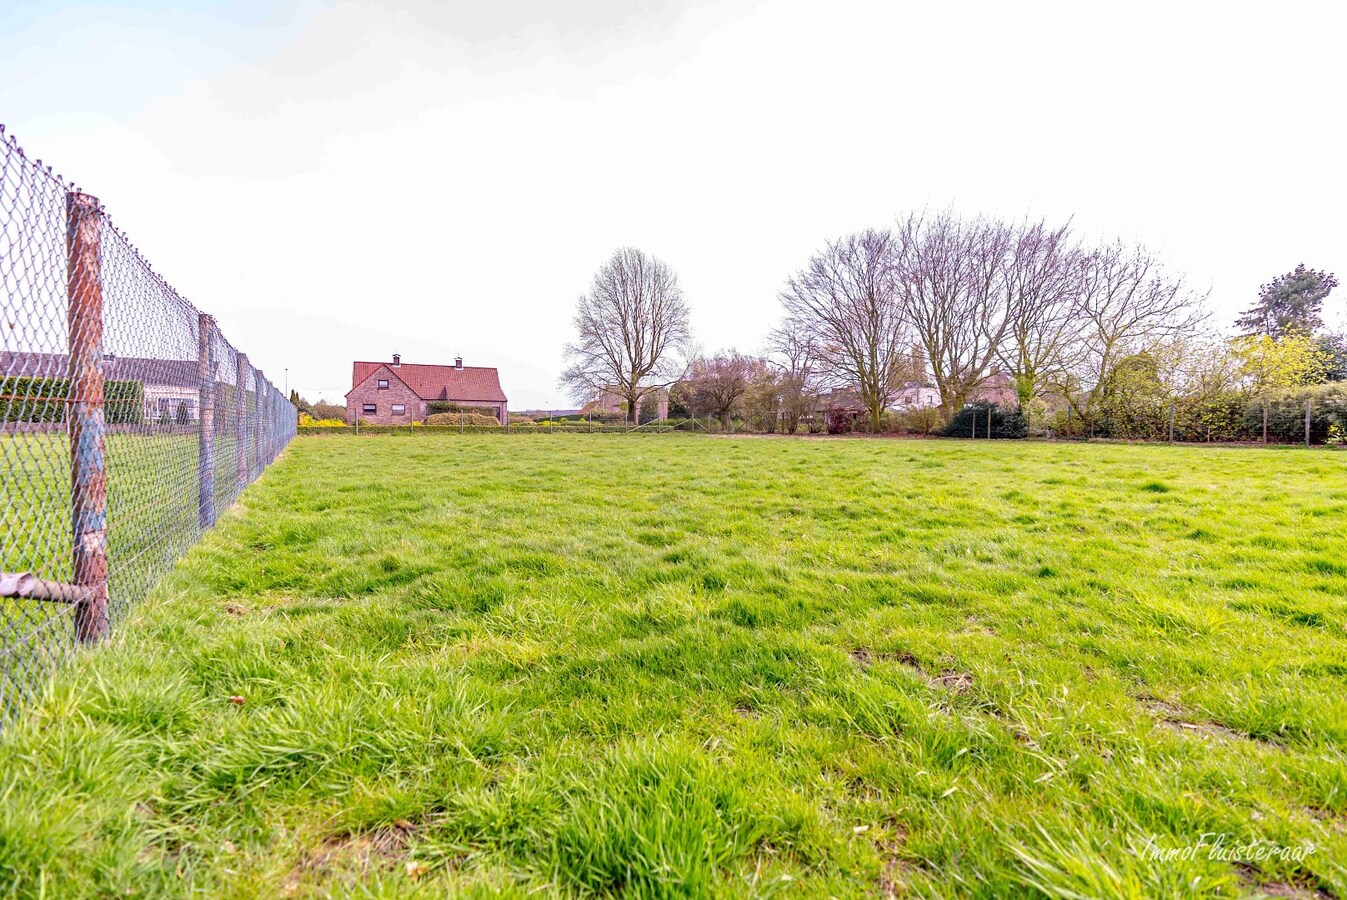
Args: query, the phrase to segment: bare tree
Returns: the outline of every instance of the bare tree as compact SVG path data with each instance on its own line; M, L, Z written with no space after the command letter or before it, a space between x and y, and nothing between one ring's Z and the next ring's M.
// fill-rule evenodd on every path
M775 433L784 423L785 401L783 389L784 376L781 370L764 358L755 358L750 361L750 382L742 403L744 417L752 428L765 433Z
M781 428L784 433L795 434L802 420L810 419L817 413L819 353L816 339L812 331L797 319L788 318L782 325L772 331L768 339L768 362L777 369L776 387L780 400Z
M667 264L634 248L621 248L597 271L589 292L579 298L574 320L578 338L565 347L569 363L559 382L581 403L609 392L625 400L633 425L638 421L641 397L653 388L666 387L676 381L686 369L686 353L691 337L688 310L676 275Z
M868 412L873 431L880 431L882 414L909 371L908 334L896 294L894 237L889 231L867 230L830 243L787 283L779 295L793 328L813 334L820 372L832 381L855 389Z
M1207 316L1200 306L1206 297L1189 288L1182 277L1167 273L1156 258L1141 245L1128 246L1119 240L1086 254L1082 259L1074 316L1079 326L1067 375L1080 389L1073 394L1069 381L1064 394L1088 422L1090 412L1114 367L1124 358L1196 332Z
M1072 341L1076 338L1079 323L1075 306L1079 284L1081 252L1068 243L1069 225L1051 229L1042 221L1016 228L1005 262L1004 287L1006 295L1008 322L1004 338L996 352L1001 367L1014 377L1020 406L1025 406L1051 384L1061 382Z
M1006 261L1013 253L1011 228L982 218L963 220L948 210L930 219L912 215L898 223L897 237L900 253L899 280L903 309L915 332L941 400L941 413L946 422L962 407L974 390L989 376L1011 321Z
M686 376L676 387L679 402L695 415L715 416L720 420L725 431L729 432L732 417L741 412L742 402L754 378L754 360L731 350L711 357L694 360Z

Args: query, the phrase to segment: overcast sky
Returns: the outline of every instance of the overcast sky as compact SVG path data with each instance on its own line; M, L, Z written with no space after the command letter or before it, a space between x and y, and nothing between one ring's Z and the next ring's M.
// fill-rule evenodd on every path
M1003 216L1073 217L1079 232L1144 240L1210 295L1223 323L1256 297L1258 285L1302 262L1347 276L1347 183L1341 38L1347 15L1340 4L751 2L548 0L403 3L233 0L70 3L0 2L0 119L27 149L97 196L159 271L277 381L335 401L350 388L351 360L388 358L498 366L513 408L569 405L556 383L576 297L615 247L633 244L671 263L683 281L701 346L755 351L778 316L777 289L827 239L927 206ZM1333 296L1327 318L1340 324L1347 298Z

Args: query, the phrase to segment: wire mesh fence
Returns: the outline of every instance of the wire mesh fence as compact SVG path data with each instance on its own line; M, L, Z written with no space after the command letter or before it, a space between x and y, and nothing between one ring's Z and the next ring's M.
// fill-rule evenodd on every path
M0 725L42 689L52 671L78 646L101 638L277 455L295 433L296 410L276 387L219 333L212 318L196 309L161 279L109 219L96 198L68 187L39 161L33 160L0 128L0 470Z

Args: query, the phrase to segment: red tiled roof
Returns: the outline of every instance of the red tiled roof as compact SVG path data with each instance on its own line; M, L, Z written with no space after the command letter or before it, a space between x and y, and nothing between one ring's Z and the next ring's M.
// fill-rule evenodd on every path
M403 363L396 367L389 363L381 362L356 361L353 365L353 390L377 371L384 367L424 400L508 402L500 384L497 368L464 366L461 370L453 366Z

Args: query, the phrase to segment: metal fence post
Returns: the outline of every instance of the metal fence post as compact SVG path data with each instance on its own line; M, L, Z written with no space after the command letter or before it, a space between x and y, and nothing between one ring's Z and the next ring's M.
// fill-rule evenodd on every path
M1269 410L1267 401L1264 400L1262 411L1262 442L1265 446L1268 442L1269 420Z
M240 490L248 484L247 446L247 401L248 361L246 353L238 352L236 356L236 397L237 411L236 415L237 461L237 482Z
M263 393L266 382L264 374L261 369L254 369L254 409L253 436L255 463L256 470L259 474L266 464L264 456L262 429L263 413Z
M1308 448L1311 444L1311 430L1312 408L1312 400L1307 398L1306 402L1305 417L1305 443Z
M1175 425L1175 406L1172 401L1169 407L1169 418L1168 441L1171 445L1174 441Z
M73 584L91 591L75 608L75 635L81 643L90 643L106 635L109 626L105 448L105 400L102 346L103 334L103 301L100 259L100 205L96 197L70 191L67 196L69 402L67 416L72 478L71 488Z
M201 312L198 323L199 431L198 484L199 524L204 531L215 523L214 492L214 380L215 375L212 355L212 340L215 322L211 316Z
M279 420L279 407L282 402L289 402L277 391L271 391L269 395L266 420L266 428L268 445L268 463L274 461L279 452L277 436L277 424Z
M989 403L987 413L987 439L992 439L992 405Z

